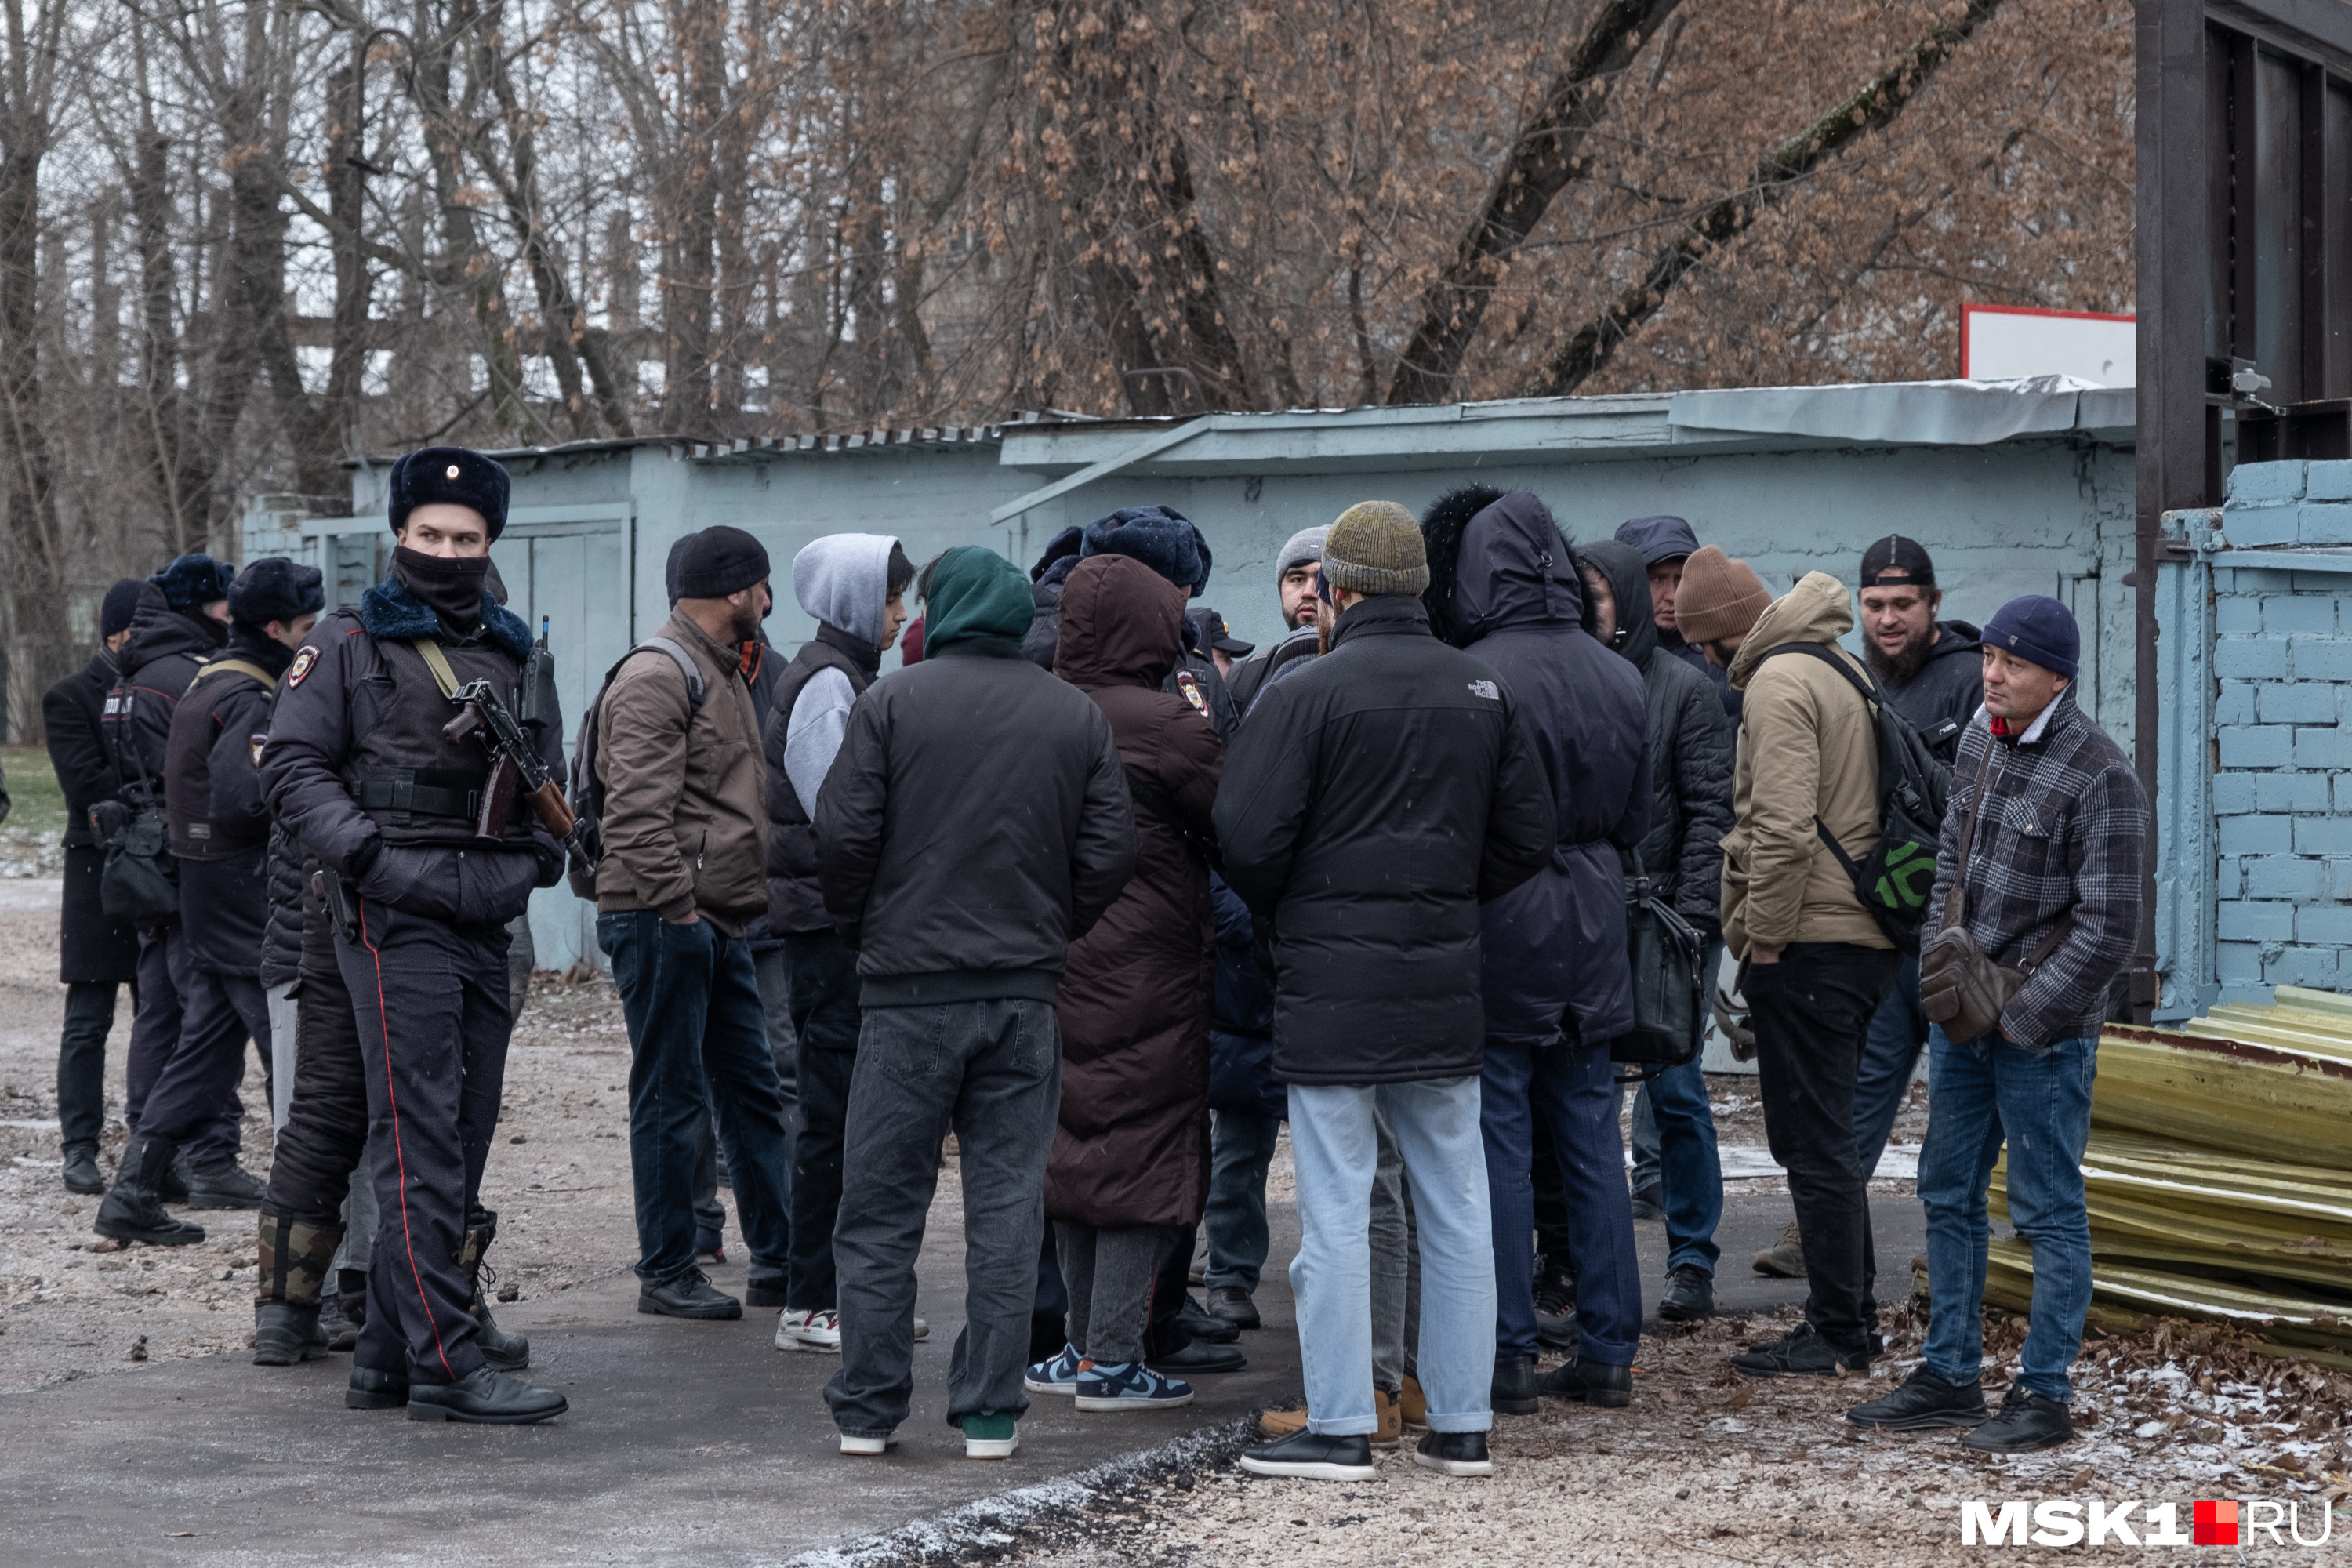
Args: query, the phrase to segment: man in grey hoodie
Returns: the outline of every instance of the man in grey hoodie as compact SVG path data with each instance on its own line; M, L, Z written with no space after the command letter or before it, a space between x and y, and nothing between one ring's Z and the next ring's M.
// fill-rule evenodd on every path
M819 625L816 637L803 645L777 679L761 739L768 765L768 930L784 942L793 1023L799 1047L797 1082L801 1118L793 1155L793 1239L777 1348L836 1353L841 1348L832 1240L841 1196L844 1121L861 1024L856 949L837 933L822 899L813 825L820 788L841 746L852 706L878 676L882 653L895 643L908 618L902 596L916 574L898 540L882 534L843 533L814 540L793 558L792 584L798 603Z

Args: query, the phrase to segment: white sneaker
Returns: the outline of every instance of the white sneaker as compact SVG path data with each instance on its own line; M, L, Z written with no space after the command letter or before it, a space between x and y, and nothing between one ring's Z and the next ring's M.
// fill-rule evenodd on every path
M898 1435L895 1431L882 1436L855 1436L844 1432L839 1440L839 1450L843 1455L862 1457L881 1456L898 1446Z
M781 1315L775 1342L778 1349L798 1350L819 1353L837 1353L841 1348L837 1312L830 1310L815 1311L788 1310Z

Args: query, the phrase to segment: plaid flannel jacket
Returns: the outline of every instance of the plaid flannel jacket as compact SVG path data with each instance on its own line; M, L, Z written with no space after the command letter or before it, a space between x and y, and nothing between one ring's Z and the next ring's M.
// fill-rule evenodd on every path
M2072 928L2001 1015L2000 1031L2019 1046L2038 1050L2061 1038L2096 1035L2105 1016L2110 986L2135 948L2142 916L2142 870L2150 819L2147 799L2129 761L2097 724L2079 710L2071 687L2011 745L1990 733L1987 711L1980 706L1962 736L1941 831L1937 875L1929 900L1927 931L1938 930L1987 748L1994 752L1968 869L1964 927L1995 963L2020 965L2063 920Z

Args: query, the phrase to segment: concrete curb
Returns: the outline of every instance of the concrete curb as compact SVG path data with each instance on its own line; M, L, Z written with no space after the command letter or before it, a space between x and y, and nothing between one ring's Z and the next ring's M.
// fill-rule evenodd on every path
M895 1568L910 1563L950 1563L999 1557L1016 1545L1023 1531L1050 1522L1084 1534L1083 1510L1099 1495L1139 1480L1171 1478L1227 1464L1257 1436L1255 1418L1243 1418L1189 1433L1159 1447L1118 1458L1084 1470L984 1498L923 1520L832 1547L811 1550L783 1560L781 1568Z

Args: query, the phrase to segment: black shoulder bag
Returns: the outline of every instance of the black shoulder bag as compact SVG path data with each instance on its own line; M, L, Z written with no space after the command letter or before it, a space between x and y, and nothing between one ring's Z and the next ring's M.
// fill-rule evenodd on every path
M1628 880L1627 943L1633 980L1635 1022L1633 1030L1609 1042L1612 1061L1644 1068L1643 1078L1691 1062L1701 1053L1707 1019L1706 978L1702 970L1706 943L1696 929L1657 895L1636 850L1633 875Z

